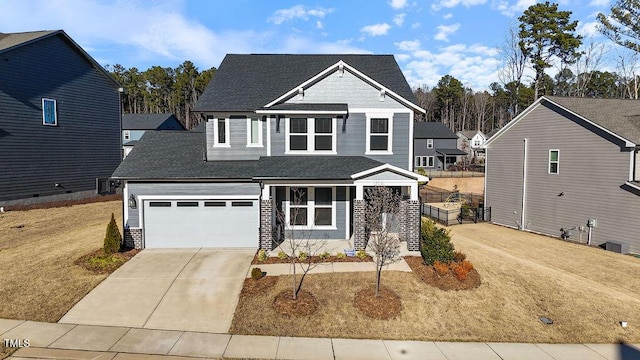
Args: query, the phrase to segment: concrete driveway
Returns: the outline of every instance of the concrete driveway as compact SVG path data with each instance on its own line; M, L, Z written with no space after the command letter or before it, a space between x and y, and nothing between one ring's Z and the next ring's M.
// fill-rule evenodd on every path
M59 322L64 323L131 327L140 328L228 333L243 282L247 275L255 250L207 249L145 249L107 278L72 308Z

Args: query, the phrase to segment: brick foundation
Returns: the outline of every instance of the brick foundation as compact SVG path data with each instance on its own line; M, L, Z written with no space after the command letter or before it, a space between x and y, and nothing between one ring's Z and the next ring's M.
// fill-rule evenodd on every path
M142 238L142 229L138 229L136 228L132 229L127 227L124 232L124 237L123 242L125 247L139 249L143 249Z
M406 201L402 201L406 203L406 216L405 214L406 224L405 237L407 244L407 249L410 251L419 251L420 229L421 216L420 211L420 202L417 200L408 200Z
M365 249L367 244L367 238L365 224L365 200L354 200L353 205L353 220L354 242L354 247L356 250Z
M273 200L261 200L260 211L260 226L259 243L260 249L265 249L263 250L269 251L273 249L273 226L272 222Z

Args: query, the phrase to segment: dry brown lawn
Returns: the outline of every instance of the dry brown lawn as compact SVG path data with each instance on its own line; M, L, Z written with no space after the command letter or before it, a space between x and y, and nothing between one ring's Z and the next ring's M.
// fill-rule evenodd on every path
M94 274L73 263L76 259L101 247L104 239L106 228L113 211L116 219L122 219L122 201L112 201L58 208L21 211L12 211L0 214L0 268L2 272L0 279L0 318L23 319L27 320L56 322L76 303L107 276ZM122 222L118 220L118 225L122 231Z
M446 341L542 342L547 343L610 343L619 341L640 343L640 259L488 224L470 224L451 227L455 249L465 252L482 277L482 285L476 289L461 291L443 291L427 285L413 273L383 272L383 284L402 297L403 309L399 317L389 320L374 320L357 311L352 304L355 294L361 289L374 283L374 273L315 274L307 276L304 287L316 296L320 305L315 315L299 318L280 315L271 306L276 293L289 288L290 282L283 276L269 292L241 299L230 330L234 334L252 334L289 336L403 339ZM554 325L544 325L537 319L544 315L554 320ZM619 320L629 321L629 328L621 329Z

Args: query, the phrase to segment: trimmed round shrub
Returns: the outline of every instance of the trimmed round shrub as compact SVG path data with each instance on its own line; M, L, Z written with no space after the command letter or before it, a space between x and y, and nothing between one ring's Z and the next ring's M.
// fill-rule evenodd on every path
M251 278L255 280L259 280L263 275L261 268L255 267L256 268L252 268L251 274Z

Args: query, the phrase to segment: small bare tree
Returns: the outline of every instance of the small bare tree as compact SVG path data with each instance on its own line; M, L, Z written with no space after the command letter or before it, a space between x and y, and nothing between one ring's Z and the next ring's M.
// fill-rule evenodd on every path
M392 225L398 218L401 199L400 195L395 193L389 188L382 186L376 186L366 190L365 223L370 232L369 242L367 246L374 255L376 267L376 277L375 296L379 296L379 291L381 280L381 272L384 266L391 264L400 260L400 240L397 233L392 232Z
M284 243L280 246L283 252L287 254L292 270L292 298L296 301L301 290L305 276L314 268L318 266L318 262L312 261L312 257L319 255L326 245L326 238L317 239L313 237L313 226L309 224L308 217L308 197L307 188L292 187L290 189L288 211L288 217L285 209L276 213L279 220L284 226L284 232L285 238ZM300 266L302 273L298 282L297 271L297 266ZM316 222L317 216L314 216L314 223Z

